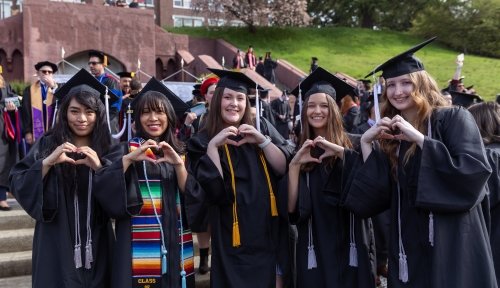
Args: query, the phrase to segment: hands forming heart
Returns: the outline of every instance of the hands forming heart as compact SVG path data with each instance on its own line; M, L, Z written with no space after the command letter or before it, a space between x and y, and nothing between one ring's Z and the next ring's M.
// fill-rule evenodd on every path
M306 140L295 156L292 160L292 163L299 164L301 165L312 162L316 163L320 163L326 158L334 156L339 157L343 157L344 148L336 144L330 142L321 136L317 136L314 140Z
M395 115L392 119L387 117L381 119L373 126L367 131L362 135L361 141L366 143L370 143L375 140L380 139L384 139L413 142L419 144L423 143L424 136L421 132L416 129L407 121L403 117L399 115Z
M233 126L228 127L221 130L210 142L217 147L227 144L235 146L240 146L246 143L258 144L265 141L265 136L256 130L254 126L246 124L242 124L237 128Z
M183 164L183 160L171 146L167 142L163 141L158 143L151 139L143 142L139 147L135 147L127 156L130 160L134 161L146 161L151 162L157 164L162 162L166 162L172 165L178 165Z
M51 166L61 163L67 163L75 165L85 165L95 170L99 169L102 166L99 158L97 154L94 150L87 146L77 147L73 144L69 142L66 142L56 148L48 157L44 159L44 164Z

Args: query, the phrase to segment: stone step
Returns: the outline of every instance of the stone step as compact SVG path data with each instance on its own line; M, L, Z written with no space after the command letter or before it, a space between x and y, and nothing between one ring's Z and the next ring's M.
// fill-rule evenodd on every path
M24 228L26 229L6 230L1 231L0 236L0 253L28 251L32 250L32 248L34 229L32 228Z
M31 270L31 253L29 250L29 255L27 256L27 252L9 253L0 254L0 288L10 288L14 287L19 288L31 288L31 275L25 275L30 274ZM196 288L210 288L210 272L204 275L196 273L195 277L196 281ZM5 269L4 267L8 267L12 272L16 272L18 274L7 275L7 273L3 273ZM4 264L3 258L8 259L10 257L18 260L7 262L6 260ZM195 267L198 267L199 263L199 257L195 257ZM16 267L24 265L26 270L14 269ZM23 261L23 263L15 263L20 261ZM210 264L210 258L209 261Z
M13 209L10 211L0 211L0 230L20 229L25 228L31 228L35 227L36 221L29 216L17 203L14 199L8 199L8 203Z
M19 276L26 275L30 275L32 270L31 268L32 256L32 251L23 251L21 252L16 252L0 253L0 278ZM11 287L16 287L15 285Z

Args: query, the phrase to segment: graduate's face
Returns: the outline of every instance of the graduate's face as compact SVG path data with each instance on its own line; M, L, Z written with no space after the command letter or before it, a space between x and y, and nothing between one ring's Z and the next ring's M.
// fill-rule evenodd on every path
M404 75L399 76L392 78L388 78L386 81L386 91L387 97L392 106L403 113L404 112L412 109L416 106L414 100L412 97L412 93L414 90L414 85L408 73Z
M81 137L85 137L89 136L92 132L94 128L96 121L97 116L95 111L81 104L77 100L73 99L70 102L67 113L68 124L70 129L76 136Z
M316 93L309 96L308 99L306 109L306 114L308 121L308 123L314 130L326 128L329 117L329 105L327 99L328 96L324 93Z
M216 88L216 84L215 84L208 87L207 92L205 96L206 102L207 102L209 106L210 104L212 99Z
M224 123L228 126L238 125L243 117L246 107L246 98L247 96L243 93L239 92L226 88L225 88L222 95L221 104L221 116Z
M140 118L140 122L143 129L149 136L154 137L159 137L167 130L168 126L168 118L165 110L160 111L156 111L146 106L141 112Z

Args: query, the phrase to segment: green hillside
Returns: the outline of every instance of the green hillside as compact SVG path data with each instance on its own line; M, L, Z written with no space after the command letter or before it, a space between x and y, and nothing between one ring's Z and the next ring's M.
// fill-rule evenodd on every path
M404 33L347 28L279 28L268 27L258 28L257 34L250 34L246 28L220 28L207 30L206 28L167 28L168 32L193 35L199 37L222 38L243 50L252 44L257 55L263 55L267 51L272 51L273 59L285 59L307 72L309 68L311 56L319 57L319 65L333 72L343 72L357 78L363 77L372 69L391 57L424 40ZM473 85L479 95L488 100L493 100L496 94L500 93L500 59L494 59L466 54L462 74L466 77L464 81L466 86ZM456 66L455 61L456 56L460 52L451 50L436 42L415 54L424 62L428 72L435 77L441 87L445 87L448 80L452 78ZM227 64L232 59L226 59Z

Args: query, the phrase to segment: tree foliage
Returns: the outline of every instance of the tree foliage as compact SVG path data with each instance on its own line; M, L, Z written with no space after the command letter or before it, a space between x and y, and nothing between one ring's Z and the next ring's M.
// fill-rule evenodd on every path
M200 13L212 15L223 14L226 19L235 19L241 21L247 25L251 31L255 31L256 26L268 25L281 26L305 26L309 24L310 18L307 12L307 0L292 1L282 0L245 0L241 1L235 0L193 0L192 3L193 8Z
M411 30L414 34L422 36L438 36L439 40L453 48L468 53L473 53L486 56L495 57L500 57L500 0L453 0L452 1L438 2L433 5L428 7L418 14L414 21L413 27Z

